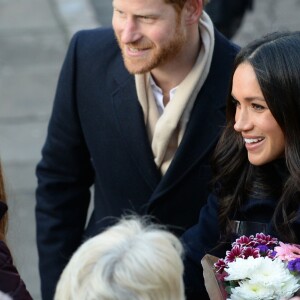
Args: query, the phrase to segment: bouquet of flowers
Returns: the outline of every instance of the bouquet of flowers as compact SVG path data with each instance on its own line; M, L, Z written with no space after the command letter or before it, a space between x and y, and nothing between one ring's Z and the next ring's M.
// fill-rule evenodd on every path
M254 236L242 236L235 241L232 245L232 249L226 252L226 257L223 259L214 258L213 269L215 279L218 285L213 287L210 283L210 290L214 290L215 295L216 286L220 290L218 299L236 300L254 300L267 299L271 300L288 299L292 297L300 288L300 246L293 244L285 244L270 236L261 233ZM203 262L208 261L206 256L202 262L205 274L207 265ZM208 277L204 274L207 288L207 281ZM217 299L214 295L211 299ZM211 296L209 289L208 292Z

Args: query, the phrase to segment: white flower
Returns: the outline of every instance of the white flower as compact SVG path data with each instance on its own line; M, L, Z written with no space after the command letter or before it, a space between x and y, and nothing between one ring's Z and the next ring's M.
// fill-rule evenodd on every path
M246 280L241 282L240 286L237 287L231 290L232 294L230 299L233 300L258 300L263 299L268 300L272 300L274 295L273 291L263 285L258 283L254 283Z
M246 259L240 258L235 258L237 259L233 262L229 262L228 264L228 268L224 270L229 274L225 279L226 281L239 280L249 278L253 271L253 268L255 272L255 265L259 263L257 262L258 258L255 259L254 257L250 257Z
M280 299L284 298L288 298L292 297L295 293L295 292L299 290L300 286L300 279L295 277L296 276L291 276L289 280L285 280L287 281L281 283L280 287L278 287L278 294Z
M294 277L289 271L286 267L284 263L279 259L273 260L267 257L261 257L257 259L258 263L253 273L248 277L253 281L262 283L263 285L272 287L276 288L280 287L282 283L289 281L290 279Z
M226 281L239 280L239 286L231 289L231 300L241 300L245 299L249 300L272 299L280 299L283 297L291 297L300 287L299 280L289 272L284 262L279 259L272 259L268 257L262 257L256 258L250 257L246 259L237 258L235 262L228 263L228 267L225 271L230 275L225 278Z

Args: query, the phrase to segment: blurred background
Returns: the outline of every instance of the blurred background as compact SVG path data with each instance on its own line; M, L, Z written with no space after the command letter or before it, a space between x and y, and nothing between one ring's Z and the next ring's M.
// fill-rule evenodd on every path
M112 0L0 0L0 155L5 173L8 196L9 214L9 245L11 249L17 266L26 284L34 299L40 300L37 252L35 238L35 220L34 216L36 179L34 174L36 165L40 157L40 151L46 135L47 124L51 110L58 75L69 41L74 32L80 29L102 26L110 26L112 10ZM244 3L246 7L240 7L234 17L228 0L213 0L208 9L215 20L224 26L234 42L242 46L265 33L277 30L300 30L300 0L237 0L240 4ZM225 23L229 20L235 21L234 25ZM227 11L226 19L223 15Z

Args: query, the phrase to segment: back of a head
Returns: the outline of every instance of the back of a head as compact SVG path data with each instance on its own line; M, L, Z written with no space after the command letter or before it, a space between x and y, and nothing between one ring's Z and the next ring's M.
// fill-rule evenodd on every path
M183 274L182 249L180 241L172 234L152 224L147 224L142 220L136 218L124 219L104 232L92 238L83 244L76 252L65 269L61 277L56 290L55 300L125 300L184 300Z

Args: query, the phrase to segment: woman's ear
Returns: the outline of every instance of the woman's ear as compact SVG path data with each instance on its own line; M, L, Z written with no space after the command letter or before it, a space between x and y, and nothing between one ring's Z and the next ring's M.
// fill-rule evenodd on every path
M196 23L198 24L200 16L201 16L203 9L203 0L187 0L184 6L185 16L185 22L188 26L189 25Z

